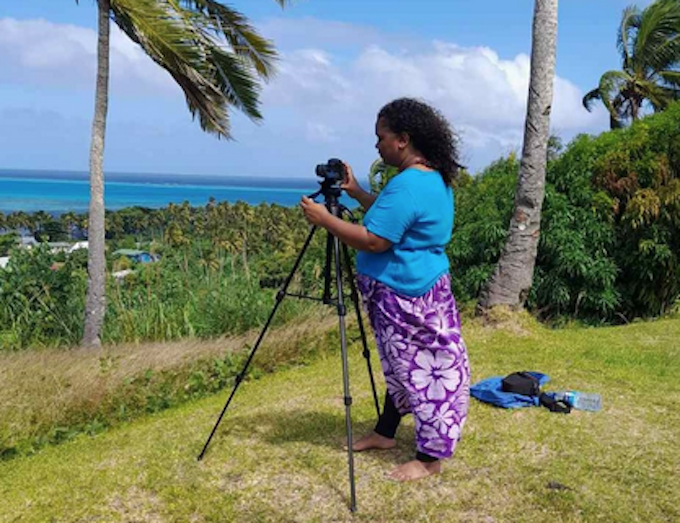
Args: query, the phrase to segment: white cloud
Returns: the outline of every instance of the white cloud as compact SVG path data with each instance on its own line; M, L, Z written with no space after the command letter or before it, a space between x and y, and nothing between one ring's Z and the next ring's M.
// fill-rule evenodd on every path
M443 42L432 42L429 47L421 45L413 51L402 48L394 49L373 45L364 48L350 59L331 55L319 49L298 51L284 55L279 76L265 91L265 106L286 106L306 118L310 125L335 129L334 140L351 140L362 129L362 138L372 132L373 120L378 109L389 100L403 95L422 98L439 108L452 122L463 138L463 154L475 165L481 165L497 154L521 147L530 71L530 57L522 53L511 59L503 59L493 50L486 47L463 47ZM551 124L554 131L570 139L575 133L603 130L608 122L602 109L589 114L581 105L582 91L567 79L556 77L554 87L554 98ZM484 160L478 162L480 153Z
M279 65L278 73L271 85L271 89L265 90L263 101L265 105L270 101L279 104L306 105L308 109L316 111L321 108L340 103L347 103L351 97L352 87L340 68L333 65L331 56L322 49L300 49L284 56Z
M430 42L381 33L373 28L311 19L296 20L269 20L261 27L263 35L275 37L277 46L282 50L278 75L263 90L264 125L241 133L235 128L236 138L246 138L248 146L270 147L279 136L295 136L295 147L322 154L353 149L368 164L375 155L373 129L375 114L384 103L399 96L419 97L434 104L450 119L462 137L462 158L473 168L479 168L499 155L521 146L530 68L529 56L522 54L508 58L487 47L462 47L450 42ZM0 83L39 86L41 91L55 88L93 91L96 57L96 33L91 29L39 20L21 21L0 17ZM172 97L173 118L181 112L182 124L190 125L179 89L168 75L145 55L141 49L112 25L111 50L112 97L122 93L158 104L158 98ZM582 91L566 78L555 79L552 128L567 139L577 133L604 130L608 123L607 115L599 107L592 115L581 107ZM155 124L162 126L166 124L160 117ZM139 114L137 105L129 114ZM124 111L122 100L116 110Z
M305 135L308 142L315 143L333 143L338 141L337 133L332 127L319 123L311 122L307 122L306 135Z
M0 82L16 84L29 84L44 87L56 86L85 89L92 89L95 81L97 40L97 33L90 29L72 25L57 24L44 20L18 20L3 17L0 21ZM169 76L159 67L133 42L112 23L110 46L110 63L112 89L119 93L130 94L151 94L168 93L177 94L177 89Z
M330 51L362 49L370 45L398 46L403 45L412 46L417 44L412 38L401 35L395 35L384 33L373 27L350 24L342 22L305 17L300 19L272 18L257 24L258 31L267 38L273 40L278 49L287 51L311 47L322 47Z

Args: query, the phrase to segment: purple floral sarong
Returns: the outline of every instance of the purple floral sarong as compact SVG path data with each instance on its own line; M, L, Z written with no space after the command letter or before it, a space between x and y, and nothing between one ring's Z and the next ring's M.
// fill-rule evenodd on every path
M391 288L364 275L358 275L357 279L363 302L374 332L388 392L400 414L414 413L417 451L439 458L448 458L452 455L460 438L468 411L470 371L467 350L461 335L459 312L450 288L450 277L445 273L426 294L414 298L398 294Z

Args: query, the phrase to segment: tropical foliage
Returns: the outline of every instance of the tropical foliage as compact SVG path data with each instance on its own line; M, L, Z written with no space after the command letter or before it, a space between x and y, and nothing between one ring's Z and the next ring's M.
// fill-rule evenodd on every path
M551 141L542 229L533 288L528 303L543 319L577 318L593 322L610 322L663 314L680 298L680 103L671 105L666 112L640 120L629 128L597 137L579 136L562 152L556 139ZM103 339L108 342L174 339L187 336L212 337L259 327L274 302L275 289L285 280L308 232L307 225L298 209L269 205L253 206L212 201L201 207L173 203L162 209L132 208L106 213L108 274L128 268L136 272L120 281L108 276L109 301ZM0 272L0 345L3 349L76 344L83 326L77 310L84 305L85 250L67 256L50 254L45 247L29 252L16 247L16 235L6 234L0 237L11 258L8 269ZM519 164L516 155L496 161L475 178L464 174L456 184L456 220L453 239L447 249L452 265L454 291L461 304L475 300L500 256L511 215ZM303 260L294 284L310 293L321 291L325 256L324 236L318 234ZM141 247L161 255L161 263L143 266L112 255L116 249ZM41 214L10 213L4 217L4 229L8 234L16 224L32 229ZM70 214L60 218L72 236L88 225L85 216ZM305 309L295 300L289 300L280 321ZM377 175L376 184L386 181Z
M230 137L228 107L235 107L254 119L261 118L258 99L259 85L257 78L267 79L271 76L277 55L272 43L260 36L241 13L217 0L182 0L178 2L151 0L110 0L112 19L124 33L170 74L184 92L189 109L194 116L198 116L202 128L223 137ZM286 0L276 0L282 7Z
M228 107L235 107L253 119L259 120L261 116L258 107L259 80L270 78L276 53L272 44L257 33L240 13L216 0L186 0L172 1L150 0L98 0L98 41L95 110L90 153L90 185L88 287L85 308L85 325L82 344L86 346L97 346L101 344L100 331L105 316L104 233L104 188L103 160L108 102L110 18L158 64L168 72L185 94L187 104L193 116L198 115L202 129L222 137L230 138ZM277 0L281 6L286 0Z
M528 304L545 318L574 317L596 322L609 321L628 321L636 317L655 316L667 312L680 296L680 104L672 104L666 112L639 121L629 129L594 137L584 135L576 138L562 154L550 153L541 237L533 286ZM505 229L512 213L512 195L519 167L516 157L511 156L490 166L465 189L457 191L457 212L454 239L449 248L457 294L462 301L476 297L481 286L490 275L503 243Z
M211 200L203 207L191 207L187 202L162 209L132 208L107 213L107 314L102 337L107 342L178 339L184 337L212 337L243 332L261 325L273 306L275 291L289 273L307 234L307 224L297 209L265 204L253 207L241 202L233 204ZM31 250L9 247L11 258L7 270L0 271L0 349L77 344L83 328L82 316L77 312L84 307L87 251L81 250L69 255L50 253L47 245ZM294 288L315 295L321 290L325 256L325 237L320 234L313 239L293 282ZM139 247L161 256L160 263L143 265L113 254L117 249ZM282 322L307 309L307 305L291 298L277 315L276 322ZM112 273L132 268L133 274L115 280ZM1 236L14 245L16 234ZM83 224L83 215L70 218Z
M556 227L560 220L564 228L573 228L572 237L578 237L579 254L572 261L574 272L563 272L551 286L563 289L564 298L553 303L553 307L560 303L563 310L578 311L580 307L587 307L592 315L623 315L627 318L662 314L670 308L680 294L680 104L674 103L666 112L640 121L624 132L604 134L596 138L583 136L574 141L567 151L554 165L549 179L555 191L564 194L559 200L563 207L562 213L553 212L551 226ZM543 249L543 254L566 252L565 245L554 242L552 249ZM563 260L555 257L555 266L565 267ZM555 295L547 294L543 301L554 300ZM598 282L582 280L589 275Z
M679 0L657 0L642 11L637 6L630 6L624 10L619 31L617 44L622 60L622 70L607 71L602 76L598 86L585 95L582 103L590 111L595 100L600 100L609 112L611 129L619 128L629 121L640 118L645 102L656 112L666 109L669 103L680 98L680 5Z

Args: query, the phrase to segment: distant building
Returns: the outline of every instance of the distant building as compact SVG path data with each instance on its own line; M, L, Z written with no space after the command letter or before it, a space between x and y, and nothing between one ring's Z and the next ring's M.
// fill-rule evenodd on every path
M69 247L68 253L71 253L77 250L82 249L89 249L89 242L87 241L79 241Z
M19 240L19 246L23 248L30 249L39 245L39 242L32 236L22 236Z
M50 250L50 252L54 254L59 253L63 253L70 252L71 244L67 242L48 242L47 244Z
M113 253L113 256L124 256L133 261L139 263L150 263L158 261L160 258L160 256L156 254L152 254L148 252L139 250L131 249L119 249Z

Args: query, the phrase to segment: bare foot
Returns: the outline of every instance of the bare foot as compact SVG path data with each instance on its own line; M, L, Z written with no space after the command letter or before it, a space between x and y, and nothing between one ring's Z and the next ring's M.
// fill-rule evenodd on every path
M371 433L354 442L352 447L354 451L359 452L372 449L386 450L394 448L396 445L395 439L382 436L372 431Z
M388 475L389 478L400 482L418 480L441 472L441 461L436 461L428 463L415 460L413 460L401 465L393 470Z

